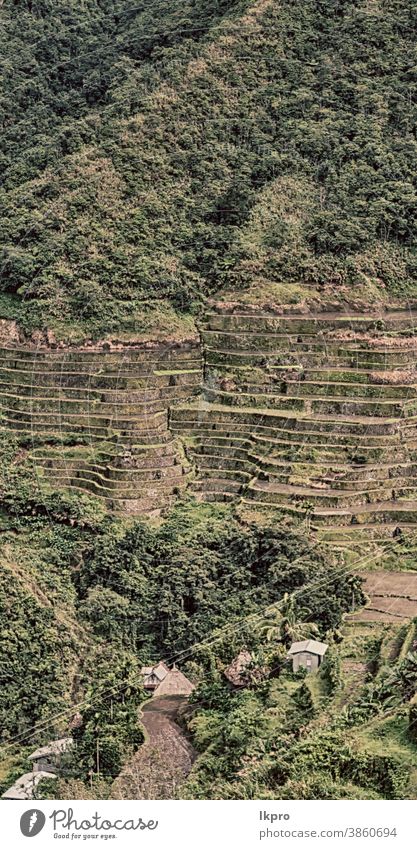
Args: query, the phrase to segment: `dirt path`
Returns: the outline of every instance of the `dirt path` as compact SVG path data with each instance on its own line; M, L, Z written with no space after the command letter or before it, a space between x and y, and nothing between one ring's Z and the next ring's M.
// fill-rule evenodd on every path
M127 765L113 784L111 798L116 799L171 799L175 797L178 786L182 783L190 771L196 754L181 728L175 720L180 706L187 701L182 697L163 697L149 700L142 709L141 721L146 731L146 740Z

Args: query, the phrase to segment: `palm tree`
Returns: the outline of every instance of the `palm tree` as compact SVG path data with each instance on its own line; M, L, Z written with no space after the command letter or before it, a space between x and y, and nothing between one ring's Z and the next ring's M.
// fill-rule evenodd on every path
M296 600L293 595L285 593L278 607L274 609L271 613L267 615L261 624L260 630L268 642L273 642L277 641L283 643L287 648L294 641L309 637L317 637L319 633L316 623L308 621L307 617L311 614L307 608L298 607Z
M275 608L275 609L265 616L265 617L261 622L258 628L260 635L264 637L268 643L271 642L277 642L281 640L281 630L282 616L281 611Z
M282 603L282 609L281 638L283 643L288 647L294 641L309 637L318 636L319 632L316 624L308 620L310 613L309 609L304 607L298 607L294 596L286 593L283 598Z

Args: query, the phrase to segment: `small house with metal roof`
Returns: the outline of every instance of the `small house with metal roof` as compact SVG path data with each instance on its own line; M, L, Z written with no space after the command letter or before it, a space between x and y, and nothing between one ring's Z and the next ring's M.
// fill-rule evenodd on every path
M169 672L169 668L162 660L156 666L145 666L141 668L141 676L142 674L144 688L148 690L155 690L164 679Z
M32 762L33 772L37 772L58 773L61 766L62 755L69 750L73 742L72 737L55 740L46 745L41 747L27 757Z
M301 641L293 642L288 652L287 658L292 659L293 669L294 673L301 668L305 668L309 672L317 672L321 664L325 654L328 648L328 644L311 639Z

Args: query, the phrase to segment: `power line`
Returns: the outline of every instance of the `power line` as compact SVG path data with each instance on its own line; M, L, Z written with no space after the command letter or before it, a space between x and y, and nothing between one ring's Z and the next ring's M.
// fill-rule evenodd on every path
M32 738L40 731L50 726L55 720L60 719L73 713L81 707L94 704L104 697L110 696L114 693L122 693L134 683L141 681L141 676L137 676L121 686L116 685L112 688L98 693L94 699L85 699L57 714L45 721L37 724L27 730L33 733L21 732L1 747L5 751L12 747L15 743ZM236 623L222 627L215 638L208 637L190 646L188 650L181 652L170 658L169 662L173 663L177 660L181 661L194 654L196 650L204 646L210 646L223 639L225 630L238 631L249 622L261 618L266 612L279 609L285 603L281 600L269 605L260 612L243 617L241 626ZM350 565L349 569L343 568L339 573L335 572L328 579L318 583L311 582L287 595L290 598L297 597L304 592L331 584L334 577L341 577L345 574L350 574L356 570L358 566L367 562L374 557L372 553ZM390 540L385 547L396 545L396 540Z
M211 33L213 29L222 27L226 32L216 32L215 35L229 34L227 30L235 24L234 19L226 18L217 19L206 19L207 24L212 20L213 27L209 29L203 26L195 27L180 27L162 31L157 29L145 31L142 35L134 38L133 47L137 44L147 43L151 37L162 38L179 35L191 35L203 33ZM80 60L91 56L101 52L102 50L115 45L114 37L105 43L100 45L93 49L67 58L46 67L48 72L60 67L75 63ZM236 18L236 24L239 34L246 32L256 34L263 31L262 27L256 28L250 25L241 25ZM116 17L120 17L134 11L143 11L143 7L133 7L120 13ZM44 44L44 39L40 39L36 42L32 43L29 46L34 49L38 46ZM126 52L121 55L126 55L130 58L127 49L128 45L123 45L122 41L118 41L116 47L125 47ZM33 76L33 69L27 71L28 76ZM14 70L22 74L22 69L16 67ZM114 15L106 15L101 20L111 17L115 17ZM116 32L115 35L124 35Z
M334 570L331 577L322 581L316 582L310 582L295 590L288 594L288 598L297 598L312 590L322 588L332 583L335 578L342 577L356 571L358 566L363 565L369 561L374 559L374 553L370 553L365 557L356 562L348 568L345 565L338 570ZM224 626L220 630L221 633L210 640L206 640L196 645L200 647L204 642L204 645L210 645L214 644L224 637L223 631L226 629L237 630L261 618L270 611L276 610L280 610L285 602L281 599L280 601L270 604L259 613L250 614L244 618L242 625L237 628L233 622L231 625ZM170 658L166 662L168 663L181 662L186 659L189 655L194 653L195 646L191 646L191 651L185 650ZM386 547L390 545L396 545L396 540L389 540Z
M134 773L130 770L128 771L124 771L118 775L107 774L100 773L101 778L110 779L113 781L124 776L134 777ZM370 717L370 721L373 718L381 719L396 712L395 711L397 706L388 708L384 711L379 711L375 717ZM377 659L379 656L379 652L377 651L368 659L368 663L373 660ZM68 771L59 774L63 778L67 777L69 778L73 777ZM276 666L269 670L271 676L276 670L280 668L281 664L277 664ZM331 720L331 713L330 718Z
M277 540L271 548L270 548L259 557L247 564L243 564L245 569L250 569L261 562L273 553L275 547L281 544L282 541ZM126 590L127 588L125 584L108 579L107 581L95 583L87 587L87 591L91 589L112 587L116 586ZM314 552L321 547L319 542L310 547L301 555L291 562L292 566L308 557ZM234 575L243 567L240 566L224 575L224 580L215 581L215 588L220 588ZM248 596L261 590L263 585L252 588ZM270 567L276 565L280 561L275 561L269 564ZM155 620L158 621L167 621L165 620Z

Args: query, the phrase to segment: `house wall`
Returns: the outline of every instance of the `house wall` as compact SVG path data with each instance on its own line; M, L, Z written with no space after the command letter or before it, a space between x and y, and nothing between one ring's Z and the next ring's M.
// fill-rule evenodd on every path
M33 761L33 772L37 772L44 771L52 773L58 773L58 764L47 757L43 757Z
M305 668L310 671L314 672L317 671L320 664L320 658L319 656L309 652L299 652L293 656L293 671L298 671L299 668Z

